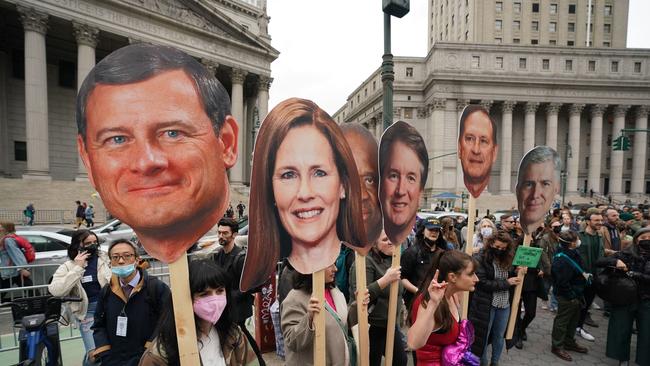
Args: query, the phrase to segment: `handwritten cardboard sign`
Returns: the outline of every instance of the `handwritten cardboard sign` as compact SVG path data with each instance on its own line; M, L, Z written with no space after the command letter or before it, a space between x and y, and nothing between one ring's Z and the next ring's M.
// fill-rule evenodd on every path
M532 267L530 268L536 267L540 259L542 253L542 249L540 248L523 246L519 246L516 252L515 257L513 261L513 266L519 266Z

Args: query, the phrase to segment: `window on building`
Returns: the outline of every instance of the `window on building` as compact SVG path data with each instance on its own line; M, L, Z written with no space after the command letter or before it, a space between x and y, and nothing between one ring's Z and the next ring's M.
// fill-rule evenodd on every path
M549 10L550 14L557 14L558 5L556 4L550 4L550 8Z
M569 40L568 42L567 40L567 46L574 46L574 42L575 43L573 40Z
M573 60L565 60L565 71L572 71L573 69Z
M585 160L585 168L588 168L589 166L589 157L586 157ZM587 140L587 144L589 144L589 140Z
M550 59L543 59L542 62L542 69L545 70L550 70Z
M576 12L576 5L574 4L569 4L568 9L568 13L571 14L575 14Z
M495 10L497 13L501 13L503 10L503 2L499 1L498 0L495 4Z
M627 170L631 170L633 166L633 160L632 158L628 158L626 161L626 168Z
M413 67L407 67L406 70L406 77L413 77Z
M502 38L498 37L495 38L495 43L498 44L502 44Z
M515 31L519 31L521 26L521 24L519 20L515 20L514 22L513 20L513 30Z
M612 5L605 5L604 10L604 16L611 16L612 14Z
M518 44L520 43L520 39L518 38L513 38L513 44Z
M603 43L603 47L610 47L611 45L610 41L604 41Z
M58 85L65 88L69 88L76 89L76 68L75 63L62 60L59 60L58 69Z
M532 12L535 13L539 13L539 3L532 3Z
M372 86L374 92L376 89L376 81L373 81Z
M357 95L357 103L361 102L360 101L360 95Z
M12 77L16 79L24 79L24 67L25 63L24 58L24 50L18 49L13 49L11 54L12 58Z
M480 66L480 56L472 56L472 62L471 67L474 68L479 68Z
M557 45L557 40L549 40L549 44L552 45Z
M526 69L527 65L527 59L525 58L519 58L519 68L522 69Z
M531 30L534 31L538 31L539 29L539 22L537 21L533 21L531 24Z
M637 73L641 73L641 66L642 66L641 62L635 62L634 65L634 72Z
M495 60L495 67L498 69L503 69L503 57L499 56L497 56Z
M592 34L593 32L593 23L590 23L589 26L589 30ZM593 35L592 36L593 38Z
M368 91L366 87L364 90L364 97L367 97L368 93Z
M14 160L17 161L27 161L27 155L26 142L24 141L14 141Z
M502 29L502 20L495 20L495 30L497 31L501 31Z
M617 61L611 61L610 71L615 73L619 71L619 62Z
M467 41L469 37L469 31L466 31L465 34L465 40Z
M513 6L513 10L515 14L521 13L521 2L514 2Z
M549 22L549 32L553 33L557 31L557 22Z
M407 119L412 119L413 117L413 113L412 108L404 108L404 118Z
M594 60L589 60L588 63L588 71L591 72L595 72L596 70L596 61Z
M352 99L350 102L350 108L353 108L354 106L354 102Z
M568 25L568 32L575 32L575 23L573 22L569 22Z
M536 39L532 39L531 42L532 45L536 45L540 42Z
M612 158L608 157L606 159L606 166L609 166L607 167L611 166L611 159ZM608 142L608 146L612 146L609 144Z
M611 33L611 24L604 24L604 33Z
M411 97L409 94L407 97L408 102L409 101L411 101Z

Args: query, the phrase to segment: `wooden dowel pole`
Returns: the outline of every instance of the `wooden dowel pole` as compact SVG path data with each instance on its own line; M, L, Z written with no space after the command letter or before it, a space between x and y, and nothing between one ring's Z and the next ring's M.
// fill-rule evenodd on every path
M388 313L387 326L385 353L385 365L392 365L393 361L394 338L396 326L396 320L397 302L401 300L398 298L399 280L390 284L390 289ZM391 268L400 268L401 252L401 245L394 245Z
M325 275L325 269L313 273L312 278L313 297L317 298L321 307L319 313L315 315L313 320L315 332L314 345L314 366L326 366L326 352L325 313L324 304L325 300L324 293L325 283L324 279Z
M471 256L473 253L473 239L475 228L474 224L476 216L475 208L476 204L476 198L470 195L468 205L467 232L467 236L465 246L465 252ZM465 291L462 297L462 310L461 319L467 319L468 314L469 296L469 292Z
M174 314L178 344L179 359L182 366L190 366L200 364L195 323L189 281L188 261L187 254L183 252L183 255L174 262L169 264L170 280L170 285L173 304Z
M356 299L357 313L359 333L358 336L359 343L357 351L358 365L363 366L369 366L369 330L367 306L363 304L364 296L367 287L366 282L366 257L355 251L355 272L357 288Z
M522 292L524 276L525 276L524 271L520 271L517 276L520 280L519 284L516 286L511 307L511 311L509 319L508 326L506 334L506 339L509 340L513 337L517 314L520 303L521 293ZM532 238L530 234L525 234L523 245L525 246L529 246Z

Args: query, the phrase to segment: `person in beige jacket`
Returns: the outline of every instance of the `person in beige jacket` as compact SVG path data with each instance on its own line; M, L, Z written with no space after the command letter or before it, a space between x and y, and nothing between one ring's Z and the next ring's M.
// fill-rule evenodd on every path
M48 287L49 292L54 296L76 296L81 298L82 302L72 302L67 304L69 310L74 318L66 320L74 320L78 323L86 353L83 362L84 366L92 364L88 361L87 353L95 348L91 326L93 325L95 308L100 296L101 288L109 282L111 277L110 261L107 254L100 250L97 236L89 230L78 230L73 234L68 251L69 260L60 265L54 274L51 282Z
M286 356L285 361L287 365L314 365L313 345L315 334L313 319L314 315L320 311L325 311L326 337L326 365L341 366L349 365L352 359L356 359L355 351L348 347L348 339L353 343L348 335L348 306L343 295L334 285L334 276L336 272L336 265L331 265L325 269L325 303L321 306L316 298L312 297L312 275L297 274L292 289L281 304L281 326L284 339Z

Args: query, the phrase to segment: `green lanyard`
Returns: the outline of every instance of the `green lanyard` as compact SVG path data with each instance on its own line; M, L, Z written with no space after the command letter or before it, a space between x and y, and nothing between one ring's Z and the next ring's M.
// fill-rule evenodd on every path
M338 315L330 306L326 300L324 307L332 316L336 321L344 335L348 346L350 361L350 366L356 366L357 360L356 349L356 345L354 341L349 338L348 334L347 329L345 329L341 320Z

